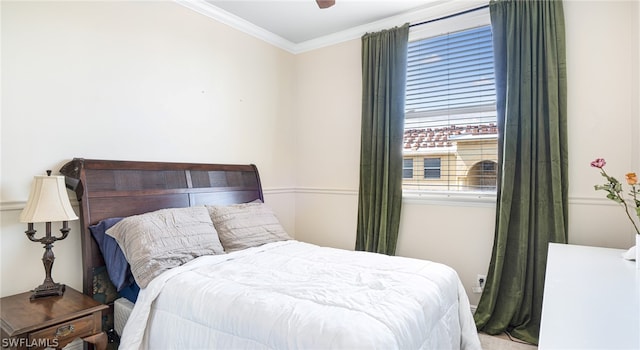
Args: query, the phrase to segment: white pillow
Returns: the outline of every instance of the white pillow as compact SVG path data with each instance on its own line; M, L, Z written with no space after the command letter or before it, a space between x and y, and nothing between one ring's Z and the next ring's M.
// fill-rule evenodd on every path
M223 206L207 206L212 220L217 231L221 242L226 252L230 252L261 245L272 242L292 239L283 228L272 210L260 201L250 203L238 204Z
M131 271L136 281L141 288L145 288L152 279L167 270L185 263L201 255L222 254L224 250L221 244L208 212L204 206L196 207L165 209L125 218L105 232L116 239L131 267Z

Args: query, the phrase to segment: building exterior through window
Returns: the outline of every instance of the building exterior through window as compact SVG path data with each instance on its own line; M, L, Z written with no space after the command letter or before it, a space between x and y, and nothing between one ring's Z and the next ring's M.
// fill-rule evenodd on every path
M403 187L405 191L450 192L454 191L495 192L497 176L497 149L498 129L496 124L495 85L491 31L490 26L486 25L409 42L407 84L403 157Z

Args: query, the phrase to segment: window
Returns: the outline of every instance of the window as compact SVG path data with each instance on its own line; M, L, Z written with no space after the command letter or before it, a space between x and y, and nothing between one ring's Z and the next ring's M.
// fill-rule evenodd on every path
M424 158L424 179L438 179L440 178L441 170L441 159L439 158Z
M410 159L403 159L403 179L412 179L413 177L413 159L408 158Z
M497 163L492 161L484 161L474 164L469 171L467 176L468 180L468 185L470 190L483 191L491 191L495 190L497 177Z
M411 39L408 50L404 146L403 155L405 160L403 174L408 174L407 161L424 162L424 176L404 176L403 187L404 191L433 192L495 192L497 168L497 141L498 131L496 123L494 63L491 30L490 25L476 25L470 29L468 25L437 35L423 36L417 40Z

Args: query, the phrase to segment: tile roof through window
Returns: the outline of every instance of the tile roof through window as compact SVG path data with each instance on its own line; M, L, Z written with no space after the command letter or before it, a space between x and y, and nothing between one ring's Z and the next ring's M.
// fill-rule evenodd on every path
M461 126L451 125L439 128L406 129L404 133L404 149L407 150L417 151L442 147L451 147L454 142L476 140L480 138L497 137L498 131L497 127L494 122L489 124L469 125Z

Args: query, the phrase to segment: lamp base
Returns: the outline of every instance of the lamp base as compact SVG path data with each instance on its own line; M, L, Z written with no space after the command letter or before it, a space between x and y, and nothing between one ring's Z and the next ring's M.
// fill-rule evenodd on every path
M30 300L32 300L44 297L53 296L63 296L65 289L65 284L54 283L52 284L43 284L39 286L33 290L33 294L31 295Z

